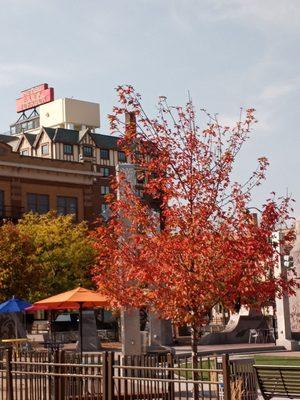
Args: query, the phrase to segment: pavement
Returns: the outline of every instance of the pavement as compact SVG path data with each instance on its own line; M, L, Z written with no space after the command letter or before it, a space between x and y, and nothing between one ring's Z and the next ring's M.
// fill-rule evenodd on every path
M198 346L198 353L203 355L222 354L227 353L232 355L255 354L262 354L270 356L299 357L300 357L300 351L296 352L288 351L282 346L277 346L273 343L242 343L240 344L234 344L212 345L204 345ZM174 354L181 355L187 355L191 354L191 349L190 345L177 345L168 347ZM102 351L110 351L121 352L121 343L117 342L112 343L112 342L107 343L101 342Z
M205 355L210 354L222 354L226 353L231 354L243 354L247 353L250 354L263 353L278 354L280 351L280 356L282 352L287 353L292 353L290 352L286 352L284 346L277 346L273 343L242 343L238 344L233 344L211 345L204 345L198 346L198 353ZM171 346L175 353L176 354L191 354L191 347L188 345L179 345L177 346ZM298 357L300 356L300 352L296 352Z
M300 351L287 351L283 346L277 346L273 343L242 343L240 344L234 344L212 345L204 345L198 346L198 353L202 355L214 355L222 354L226 353L234 355L245 354L257 354L262 353L267 356L273 356L296 357L300 357ZM172 352L177 355L191 355L191 349L190 345L176 345L174 346L166 347ZM100 352L105 351L113 351L119 353L121 350L121 342L102 342ZM73 343L63 345L65 350L75 350L76 345Z

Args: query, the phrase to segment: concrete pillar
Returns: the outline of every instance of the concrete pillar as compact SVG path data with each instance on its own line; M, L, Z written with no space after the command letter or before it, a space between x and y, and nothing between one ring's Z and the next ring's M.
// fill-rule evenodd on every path
M121 315L121 327L122 347L122 351L123 355L141 355L141 344L140 321L140 317L139 310L135 309L131 309L129 310L122 310ZM116 170L117 174L123 174L128 184L133 188L135 187L136 183L136 178L135 165L127 163L117 164ZM128 218L121 216L124 227L130 228L131 222ZM124 191L124 187L120 186L118 190L117 196L119 199L125 196ZM123 239L127 239L125 238L128 237L128 233L124 233Z
M284 346L286 349L291 350L294 348L292 341L291 334L290 316L289 299L287 295L285 295L280 299L276 298L276 312L277 320L278 338L276 341L276 345L280 346Z
M292 335L300 339L300 287L295 289L296 294L288 299L290 304L291 329ZM300 225L300 218L296 222L296 240L293 248L290 253L293 258L297 281L300 283Z
M276 312L277 320L278 338L276 341L276 345L280 346L284 346L288 350L297 350L299 347L298 342L292 340L291 331L290 317L290 313L289 296L285 294L280 298L276 298ZM281 258L280 258L274 272L276 277L282 274L288 274L284 266ZM274 241L279 243L282 237L282 232L275 232L274 235Z
M120 173L124 175L126 182L125 186L127 184L128 184L134 189L137 182L136 175L136 169L134 164L126 163L120 163L122 164L117 164L116 169L117 178ZM119 186L117 195L119 199L123 197L124 195L124 189L121 185Z
M121 316L122 336L122 350L124 355L137 354L141 354L141 344L140 321L139 311L135 310L128 311L123 311ZM172 343L172 329L170 321L161 320L153 314L149 314L150 336L150 347L158 347ZM133 190L137 182L136 173L136 169L134 165L127 163L117 164L116 172L117 170L117 177L119 173L123 174L128 185L129 184ZM122 221L125 227L130 227L131 223L129 219L124 217ZM120 185L117 195L120 199L124 194L124 188ZM159 229L159 219L158 217L157 229ZM126 238L126 232L123 238Z
M140 321L140 315L138 309L131 309L129 310L122 310L121 315L121 327L122 347L122 351L123 355L141 355L141 344Z
M172 345L173 341L172 332L172 325L170 320L168 320L160 319L157 314L151 312L149 315L150 337L150 347L158 347L163 346Z

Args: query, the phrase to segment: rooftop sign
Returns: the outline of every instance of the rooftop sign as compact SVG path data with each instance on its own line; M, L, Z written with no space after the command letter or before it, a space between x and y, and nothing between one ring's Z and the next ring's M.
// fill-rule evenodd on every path
M21 97L16 100L16 111L19 113L36 107L50 102L54 100L54 89L48 87L48 84L44 83L29 89L25 90L21 92Z

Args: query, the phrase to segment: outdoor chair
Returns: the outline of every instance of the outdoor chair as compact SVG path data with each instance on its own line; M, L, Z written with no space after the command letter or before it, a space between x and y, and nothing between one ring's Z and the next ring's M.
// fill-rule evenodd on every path
M275 342L275 332L274 328L269 328L267 332L266 333L266 338L265 338L267 343L270 342Z
M33 350L33 346L31 342L30 341L26 341L28 342L21 343L20 348L21 352L29 352Z
M249 332L249 343L251 343L251 340L254 339L254 343L256 343L260 335L259 336L259 331L258 331L255 329L250 329Z

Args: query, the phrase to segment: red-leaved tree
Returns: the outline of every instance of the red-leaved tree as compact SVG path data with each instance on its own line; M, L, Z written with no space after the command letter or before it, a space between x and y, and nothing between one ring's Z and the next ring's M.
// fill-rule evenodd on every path
M211 310L217 303L232 311L239 305L260 307L286 291L291 292L295 283L293 279L288 280L283 276L274 276L274 270L278 257L278 249L270 239L277 226L284 227L290 222L290 198L276 198L274 193L261 207L260 223L256 223L249 211L252 190L264 180L268 162L265 157L259 158L257 168L245 183L234 182L232 175L239 152L249 136L252 124L256 122L253 109L247 110L233 127L221 126L217 118L202 110L206 121L203 130L199 127L191 100L183 107L171 107L164 96L159 99L157 117L152 119L146 114L142 106L141 97L131 86L119 86L117 90L120 102L110 117L111 129L121 133L120 144L131 163L136 164L138 179L144 179L142 199L134 186L126 181L126 177L121 174L114 184L115 189L121 192L121 196L109 195L111 218L94 232L98 258L93 273L97 285L111 300L112 305L123 307L146 307L179 325L190 324L192 328L192 348L195 353L200 326L206 323ZM156 203L157 212L149 207L149 200ZM290 234L284 236L284 241L292 240ZM130 115L129 121L125 125L124 117Z

